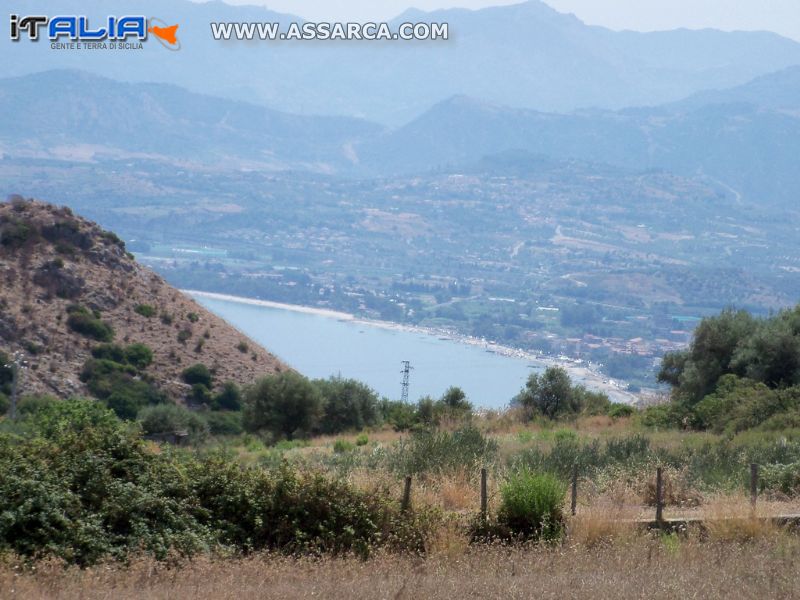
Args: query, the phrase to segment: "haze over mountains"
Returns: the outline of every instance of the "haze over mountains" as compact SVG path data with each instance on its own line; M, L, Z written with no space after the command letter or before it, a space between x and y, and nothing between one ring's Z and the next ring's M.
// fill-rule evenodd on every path
M507 106L565 112L584 107L618 108L676 101L698 91L736 86L761 75L800 63L800 44L769 32L677 31L651 33L619 32L586 25L573 16L562 14L535 0L516 5L472 11L457 9L430 12L408 11L394 21L444 21L450 24L451 40L434 42L219 42L211 39L209 21L302 21L299 17L278 14L259 7L230 6L220 2L197 3L181 0L122 2L92 0L82 3L80 12L94 18L134 11L179 24L180 52L166 52L157 44L146 44L142 51L52 51L47 43L0 41L3 55L0 76L22 75L48 68L76 68L122 80L167 82L195 91L263 104L278 110L300 113L357 116L395 126L409 121L436 103L460 94ZM29 14L74 13L75 5L61 0L34 0L24 6Z
M252 104L195 94L175 86L160 84L126 84L78 71L55 71L0 81L0 111L13 117L0 122L0 148L7 156L72 160L96 160L132 157L212 164L216 167L296 170L365 177L418 173L436 169L460 169L492 154L520 150L561 160L582 160L640 170L661 169L688 176L703 175L717 180L743 197L756 202L781 205L795 202L800 176L800 67L792 67L733 88L699 93L679 102L648 108L634 108L617 111L591 110L562 114L499 106L460 95L437 104L409 123L396 129L349 117L318 117L287 114Z

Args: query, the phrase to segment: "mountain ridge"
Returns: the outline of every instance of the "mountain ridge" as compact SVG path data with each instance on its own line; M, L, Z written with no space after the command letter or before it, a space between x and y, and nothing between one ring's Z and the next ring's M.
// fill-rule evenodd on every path
M257 376L289 369L281 361L246 336L168 284L160 276L135 262L119 238L90 221L76 216L67 208L13 196L10 202L0 203L0 348L7 355L20 351L26 355L30 367L24 375L20 390L26 394L54 394L61 397L90 394L93 390L87 387L86 371L97 347L112 342L122 347L144 343L152 352L152 363L136 376L180 402L192 391L181 377L183 369L197 363L206 363L219 383L233 381L240 385L251 383Z
M209 22L302 21L299 17L277 13L259 7L169 0L140 0L138 10L178 24L183 50L166 54L158 44L148 44L140 51L124 53L83 51L67 53L50 50L49 44L0 40L0 47L8 59L0 67L0 76L20 75L40 70L43 63L55 68L79 68L101 74L116 74L124 80L170 82L194 91L262 104L286 113L344 115L363 118L394 126L406 122L444 98L460 93L483 98L495 103L564 112L587 107L614 109L641 104L653 105L678 100L698 91L731 86L800 62L800 43L766 32L722 32L715 30L681 30L641 33L585 25L573 15L561 13L538 1L475 10L457 9L414 13L417 20L449 22L450 40L411 42L214 42L209 31ZM119 1L86 0L81 11L92 19L130 9ZM71 11L66 0L30 0L27 10L50 14L58 10Z

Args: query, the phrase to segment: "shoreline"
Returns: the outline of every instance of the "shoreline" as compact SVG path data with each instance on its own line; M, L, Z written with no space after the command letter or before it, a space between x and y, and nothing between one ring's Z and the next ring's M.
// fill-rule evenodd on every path
M544 369L551 366L563 367L575 382L592 390L605 392L612 401L628 404L637 404L642 398L638 395L623 389L616 381L593 369L590 363L577 362L566 357L555 357L537 354L444 329L407 325L381 320L363 319L349 313L328 309L263 300L220 293L181 289L181 292L193 298L201 297L242 304L290 311L308 314L397 331L403 331L429 335L440 338L445 337L454 342L473 346L504 356L528 361Z

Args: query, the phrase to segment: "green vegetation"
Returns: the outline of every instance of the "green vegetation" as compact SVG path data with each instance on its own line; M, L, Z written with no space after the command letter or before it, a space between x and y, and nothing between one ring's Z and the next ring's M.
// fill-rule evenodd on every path
M324 380L316 380L312 382L321 395L324 406L324 412L318 428L321 433L331 434L351 430L360 430L366 427L375 426L379 421L378 405L379 401L376 393L366 385L353 379L344 379L340 377L332 377Z
M108 558L123 559L134 553L147 552L162 560L170 555L192 555L215 547L235 553L269 549L292 553L355 552L365 556L374 547L420 550L425 536L425 518L400 513L398 505L381 492L367 493L356 490L345 482L295 470L285 465L273 470L242 467L221 456L197 457L181 453L152 453L143 442L136 428L119 421L113 413L94 401L72 400L55 403L25 421L26 435L0 434L0 497L4 498L0 532L0 552L11 552L30 558L58 557L70 563L88 565Z
M496 458L498 447L497 441L488 438L475 427L468 426L452 432L426 429L415 431L410 438L400 440L387 455L387 465L393 471L401 475L438 473L447 472L451 473L466 470L476 473L480 468L492 464Z
M135 344L125 347L114 344L101 344L92 349L93 357L85 362L79 379L85 383L93 396L101 400L122 419L135 419L140 410L146 406L165 403L167 399L166 395L146 380L144 371L152 361L152 351L144 344Z
M213 384L213 378L214 376L211 370L203 363L196 363L184 369L181 374L181 379L186 383L190 385L200 384L208 388L211 388Z
M530 539L557 540L562 536L564 527L564 517L562 511L566 489L566 485L561 480L547 473L533 473L527 470L521 470L512 474L501 487L501 504L497 517L498 524L512 535Z
M718 432L737 432L756 427L767 430L775 430L800 425L800 306L759 320L744 311L725 310L718 316L704 319L696 329L690 346L687 350L665 355L658 379L673 386L671 405L649 409L643 420L649 425L686 426Z
M240 411L242 408L242 397L240 389L236 383L228 381L224 384L219 392L215 394L212 401L211 408L215 410L234 411Z
M67 309L68 316L67 325L70 329L80 334L100 342L111 342L114 336L114 332L111 326L100 319L99 315L92 313L84 307L79 305L70 305Z
M591 391L582 386L573 385L566 370L560 367L548 367L542 375L534 373L530 375L523 390L512 400L512 404L521 407L529 420L538 416L554 419L585 414L605 414L611 406L608 398L605 394Z
M170 404L162 404L154 406L145 407L139 411L137 417L145 434L155 434L172 433L184 430L190 434L190 441L197 442L205 439L210 431L209 424L199 414L184 407Z
M140 304L134 307L134 311L138 314L147 318L151 318L155 316L157 312L155 308L148 304Z
M324 413L324 400L319 390L306 378L292 371L288 371L260 379L247 389L244 396L244 424L246 429L253 432L266 431L278 438L285 438L291 440L296 437L307 437L317 428Z

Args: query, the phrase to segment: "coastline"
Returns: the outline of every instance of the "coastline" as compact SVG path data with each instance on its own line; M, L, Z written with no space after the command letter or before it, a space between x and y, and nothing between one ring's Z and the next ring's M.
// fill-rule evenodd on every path
M330 309L283 303L212 292L182 289L181 292L193 298L200 297L242 304L290 311L309 314L398 331L405 331L447 338L455 342L473 346L508 357L526 360L539 366L543 369L552 366L558 366L564 368L573 380L591 390L605 392L612 401L628 404L637 404L641 397L624 389L614 380L595 370L588 364L564 357L555 357L532 353L516 348L501 345L479 338L462 334L449 330L408 325L385 321L359 318L352 314Z

